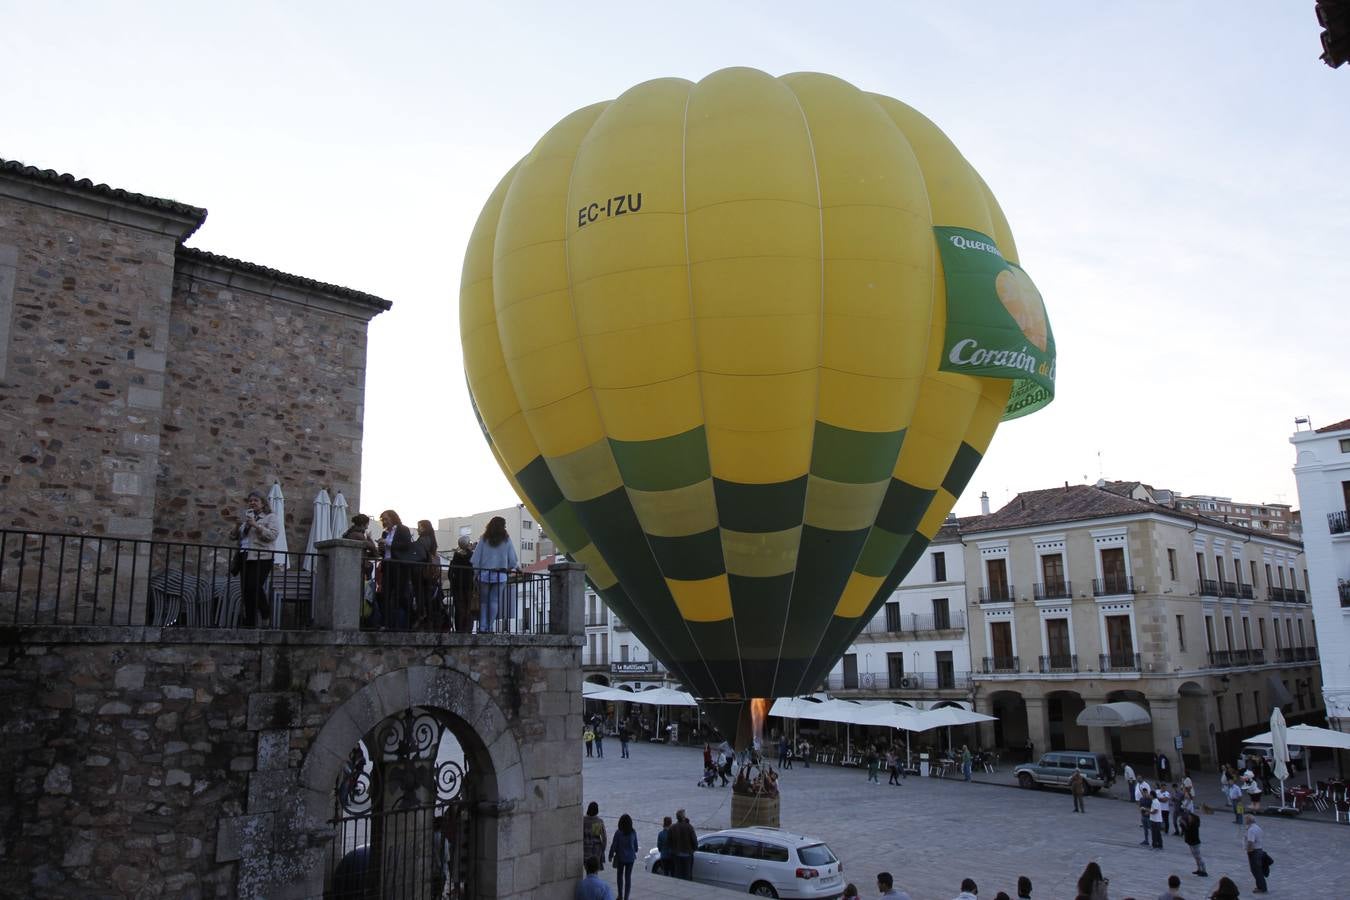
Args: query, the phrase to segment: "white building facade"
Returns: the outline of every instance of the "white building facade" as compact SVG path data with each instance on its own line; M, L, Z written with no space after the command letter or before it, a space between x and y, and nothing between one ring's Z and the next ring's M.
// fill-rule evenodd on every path
M965 576L962 547L955 522L944 525L932 543L829 674L825 688L832 694L847 698L904 700L917 708L928 708L948 701L968 707L971 696L971 669L967 625Z
M443 518L437 520L435 531L438 549L444 556L452 552L460 536L467 536L477 542L492 517L500 516L505 519L507 532L514 544L522 567L532 565L542 558L554 554L553 546L544 535L540 525L533 521L533 515L521 504L509 507L475 513L467 516Z
M1350 732L1350 512L1350 419L1321 429L1296 432L1290 439L1296 450L1295 475L1301 509L1308 584L1321 652L1323 695L1331 728Z

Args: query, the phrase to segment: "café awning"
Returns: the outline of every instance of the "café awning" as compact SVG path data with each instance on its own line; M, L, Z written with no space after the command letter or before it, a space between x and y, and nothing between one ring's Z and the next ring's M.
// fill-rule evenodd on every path
M1148 711L1139 704L1122 701L1087 706L1075 719L1078 725L1101 727L1122 727L1148 724L1152 721Z

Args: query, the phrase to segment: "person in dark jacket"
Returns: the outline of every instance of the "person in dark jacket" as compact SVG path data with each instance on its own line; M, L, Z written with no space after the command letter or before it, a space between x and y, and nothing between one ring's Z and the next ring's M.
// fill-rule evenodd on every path
M394 510L385 510L379 517L383 532L378 543L382 557L380 582L381 604L385 627L408 629L410 622L410 608L412 600L412 577L415 567L415 553L411 532Z
M673 876L673 854L669 846L669 838L673 823L671 816L664 816L662 828L657 837L658 860L654 867L654 871L658 874L669 876Z
M609 849L609 859L616 871L616 900L628 900L631 893L632 869L637 857L639 846L637 837L630 815L624 813L620 818Z
M694 852L697 846L697 835L683 808L676 811L676 821L670 830L668 837L668 843L673 859L674 876L687 880L692 880Z
M1206 867L1200 851L1200 817L1195 811L1183 811L1181 827L1184 841L1190 850L1195 861L1197 867L1193 874L1202 877L1207 877Z
M419 520L417 524L417 535L413 542L413 552L414 562L418 563L412 574L415 603L415 614L418 624L428 627L438 628L441 622L440 596L441 570L434 528L429 520Z
M451 598L453 605L454 628L457 633L470 633L477 613L473 606L476 588L472 564L473 543L467 535L462 535L459 539L450 561L449 577Z

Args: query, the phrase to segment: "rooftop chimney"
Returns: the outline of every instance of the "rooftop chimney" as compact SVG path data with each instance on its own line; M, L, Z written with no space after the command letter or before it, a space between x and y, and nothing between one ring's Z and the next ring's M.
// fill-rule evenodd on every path
M980 496L981 512L982 515L989 515L991 511L990 508L990 501L987 492L982 492Z

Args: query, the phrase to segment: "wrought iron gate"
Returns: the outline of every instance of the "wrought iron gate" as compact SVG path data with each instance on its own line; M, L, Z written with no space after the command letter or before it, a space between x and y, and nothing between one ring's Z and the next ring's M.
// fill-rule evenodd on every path
M474 799L463 749L446 723L433 711L415 707L384 720L353 749L337 787L326 897L338 900L461 900L474 896L473 873Z

